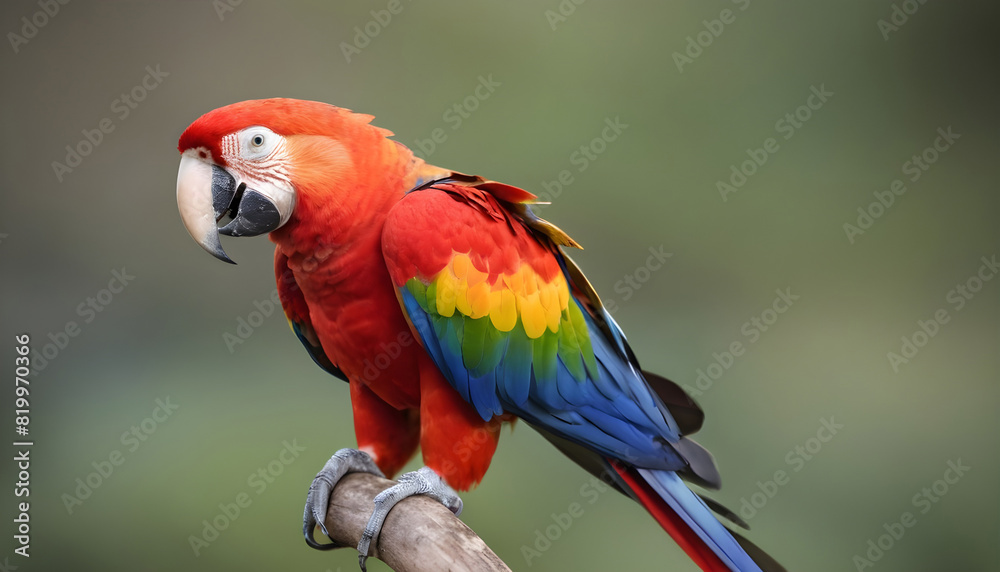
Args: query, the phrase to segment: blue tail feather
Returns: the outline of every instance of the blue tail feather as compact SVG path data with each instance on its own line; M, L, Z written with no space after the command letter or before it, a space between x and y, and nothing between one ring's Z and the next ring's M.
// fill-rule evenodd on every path
M725 526L717 519L701 498L691 491L675 472L645 469L636 470L655 491L719 557L725 563L733 570L741 572L761 572L761 568L751 558Z

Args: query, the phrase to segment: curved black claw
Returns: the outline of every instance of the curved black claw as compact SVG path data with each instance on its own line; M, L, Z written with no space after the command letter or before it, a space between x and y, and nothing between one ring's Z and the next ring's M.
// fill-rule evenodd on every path
M314 479L310 487L305 506L303 520L303 534L306 542L310 547L320 550L327 550L343 547L337 543L327 544L322 544L316 541L313 535L314 529L318 525L324 534L329 535L324 523L331 493L338 482L347 474L353 472L359 472L370 473L384 478L384 475L368 454L358 450L345 448L336 452L324 466Z
M395 504L408 497L416 495L426 495L442 503L457 516L461 513L463 506L462 500L452 488L445 483L443 479L427 466L416 471L404 474L399 477L397 484L379 493L374 499L375 508L364 531L358 546L361 571L366 572L366 562L371 544L376 543L385 519Z

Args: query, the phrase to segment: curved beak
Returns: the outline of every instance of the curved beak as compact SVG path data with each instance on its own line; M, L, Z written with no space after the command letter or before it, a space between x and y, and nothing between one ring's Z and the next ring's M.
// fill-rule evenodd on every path
M181 158L177 182L177 202L182 221L192 238L208 252L222 261L235 264L222 248L219 234L236 237L260 235L275 230L287 221L294 205L294 193L271 184L251 182L253 188L246 182L239 181L226 169L185 152ZM221 229L218 225L227 214L230 219Z

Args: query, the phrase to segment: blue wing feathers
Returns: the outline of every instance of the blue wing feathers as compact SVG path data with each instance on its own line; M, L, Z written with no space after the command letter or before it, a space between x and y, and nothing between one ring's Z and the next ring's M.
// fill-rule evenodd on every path
M401 288L405 309L429 353L448 380L485 420L506 411L609 457L620 458L640 467L674 470L683 468L687 464L669 444L677 442L680 434L675 422L631 363L623 358L615 340L608 340L575 298L569 303L579 305L583 318L582 326L589 330L595 360L590 367L576 355L568 355L581 361L570 366L565 363L555 335L529 340L519 322L511 332L501 333L490 327L487 317L481 323L457 314L449 318L427 314L409 288ZM463 349L483 348L463 355Z
M519 322L510 333L508 340L508 349L503 360L500 365L502 372L502 382L499 387L504 400L516 407L521 407L528 398L531 385L531 370L533 350L533 345Z

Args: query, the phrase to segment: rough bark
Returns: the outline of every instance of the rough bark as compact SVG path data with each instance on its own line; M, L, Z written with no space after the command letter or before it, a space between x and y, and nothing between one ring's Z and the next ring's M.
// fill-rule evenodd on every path
M467 526L444 506L426 496L412 496L398 503L388 514L377 542L372 545L368 556L380 559L397 572L449 571L510 572L509 567ZM356 547L373 509L373 499L377 494L396 483L366 473L352 473L345 476L336 486L331 497L325 523L332 539L342 546Z

